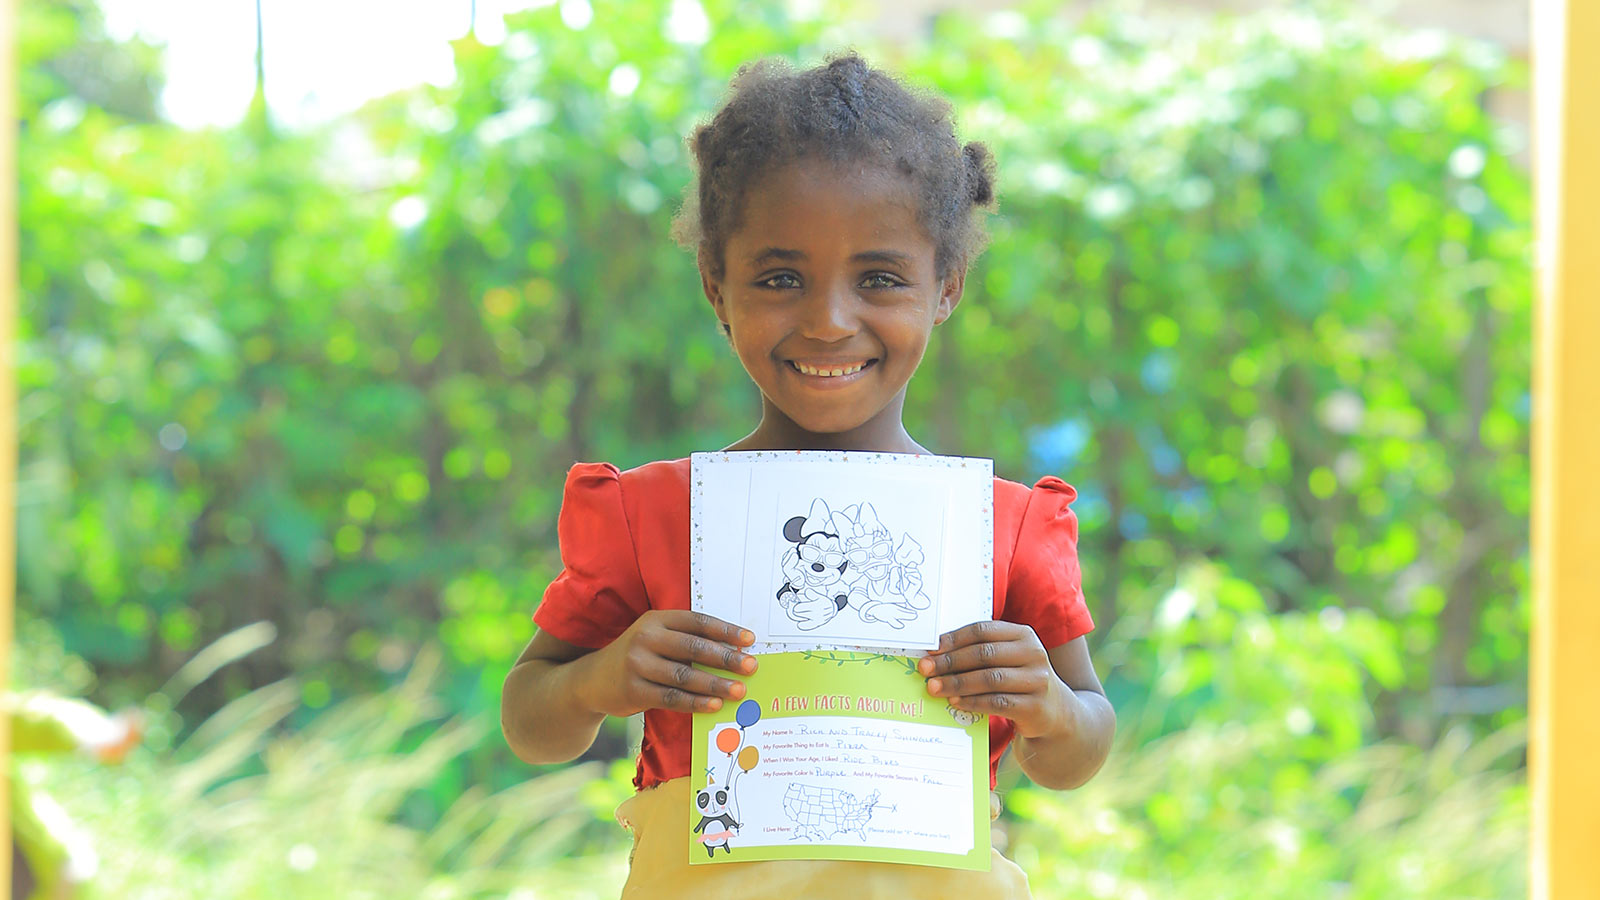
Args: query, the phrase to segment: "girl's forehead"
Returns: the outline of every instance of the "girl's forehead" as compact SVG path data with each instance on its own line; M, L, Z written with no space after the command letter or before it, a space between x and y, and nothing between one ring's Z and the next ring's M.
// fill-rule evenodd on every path
M888 214L917 215L917 204L912 182L901 174L881 165L800 160L777 168L753 180L746 189L744 199L746 213L776 207L794 207L851 208L855 210L873 210Z
M879 165L801 161L775 169L750 184L744 194L740 216L728 239L729 248L784 248L787 243L888 243L882 248L932 256L933 244L920 218L918 199L911 180L897 172Z

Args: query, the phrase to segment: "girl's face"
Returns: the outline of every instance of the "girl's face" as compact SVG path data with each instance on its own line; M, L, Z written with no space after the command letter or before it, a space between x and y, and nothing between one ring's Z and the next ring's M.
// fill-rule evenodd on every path
M932 328L948 317L960 299L965 273L954 268L943 280L936 276L934 243L919 221L915 195L905 177L880 167L846 167L804 160L773 172L747 190L740 226L724 244L724 276L713 278L704 259L701 266L704 289L719 319L728 327L736 354L763 394L768 414L777 411L807 433L836 435L869 426L860 435L902 434L899 417L906 385L922 358Z

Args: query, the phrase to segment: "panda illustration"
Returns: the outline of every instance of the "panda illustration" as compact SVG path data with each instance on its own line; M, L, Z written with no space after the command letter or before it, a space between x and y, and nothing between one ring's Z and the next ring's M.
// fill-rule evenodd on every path
M731 796L731 786L718 786L713 777L708 777L707 786L696 793L696 805L702 816L693 831L700 834L699 841L705 846L709 858L714 857L715 848L720 847L731 856L729 840L741 826L727 810ZM719 823L722 827L718 830L707 830L712 823Z

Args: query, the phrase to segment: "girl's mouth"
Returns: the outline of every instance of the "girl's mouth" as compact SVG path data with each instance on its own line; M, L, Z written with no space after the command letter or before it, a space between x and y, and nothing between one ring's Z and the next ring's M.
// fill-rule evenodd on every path
M851 361L810 363L796 360L786 360L787 367L806 382L819 387L841 386L857 379L879 361L875 358Z

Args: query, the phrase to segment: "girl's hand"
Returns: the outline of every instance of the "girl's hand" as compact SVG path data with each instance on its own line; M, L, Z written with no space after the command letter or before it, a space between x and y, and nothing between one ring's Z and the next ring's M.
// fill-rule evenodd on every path
M1072 692L1054 671L1050 658L1031 627L997 620L974 623L941 636L939 650L929 652L918 664L920 673L926 677L930 695L947 698L950 705L959 709L1002 715L1012 720L1020 737L1037 737L1061 732L1067 719L1066 701Z
M719 710L725 700L738 700L746 695L742 682L716 676L692 666L697 663L746 676L756 670L756 658L738 650L755 642L752 632L705 614L683 610L650 610L641 615L625 632L609 644L582 658L584 671L575 688L586 705L598 712L621 717L654 708L685 712L707 712Z

